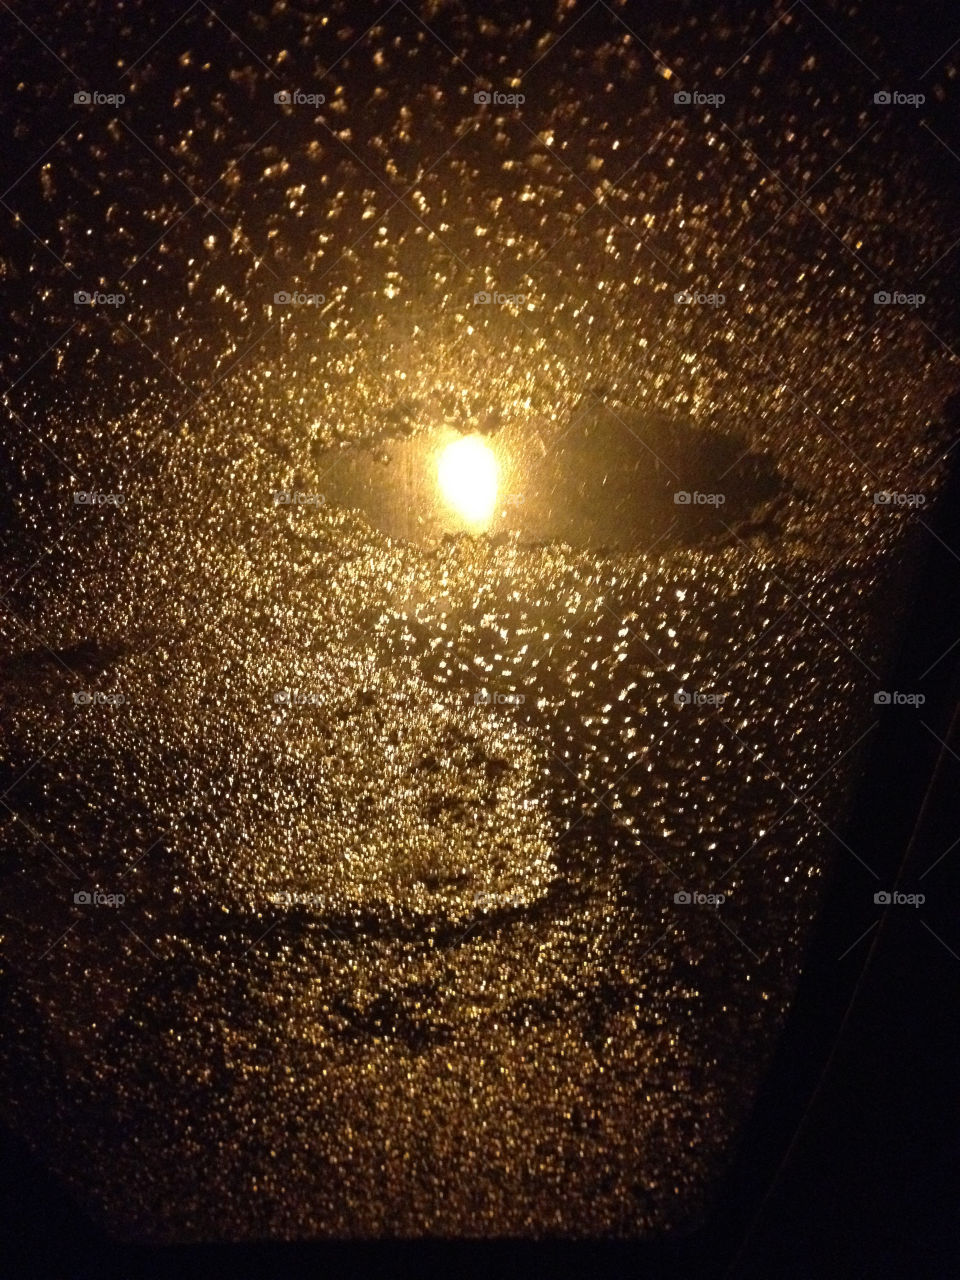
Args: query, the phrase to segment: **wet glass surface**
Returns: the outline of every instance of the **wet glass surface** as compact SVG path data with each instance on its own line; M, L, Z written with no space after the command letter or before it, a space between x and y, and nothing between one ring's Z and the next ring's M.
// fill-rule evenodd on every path
M937 496L957 371L936 332L948 223L924 179L917 118L880 112L868 63L881 56L858 28L858 58L808 13L731 25L675 6L637 31L626 5L477 15L445 2L414 6L195 6L182 13L64 2L24 24L5 17L15 116L0 268L7 293L0 696L5 710L2 766L7 1118L111 1230L157 1240L396 1234L643 1234L692 1221L725 1163L789 1004L825 880L836 858L864 859L843 840L843 817L875 718L914 536ZM873 298L922 275L926 309ZM73 102L76 93L124 94L123 103ZM685 91L725 95L722 104L675 101Z

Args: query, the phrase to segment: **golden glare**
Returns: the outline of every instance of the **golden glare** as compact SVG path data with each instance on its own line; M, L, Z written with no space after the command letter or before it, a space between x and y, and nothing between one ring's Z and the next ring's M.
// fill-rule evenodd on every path
M496 457L492 449L478 436L469 436L452 442L441 453L438 460L438 482L444 500L468 524L485 524L493 516L498 490L498 469Z

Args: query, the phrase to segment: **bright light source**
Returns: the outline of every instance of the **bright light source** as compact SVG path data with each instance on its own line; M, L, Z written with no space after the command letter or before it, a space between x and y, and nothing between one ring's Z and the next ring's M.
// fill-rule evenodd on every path
M498 467L494 451L478 436L470 436L452 442L441 453L438 462L438 479L441 492L446 503L455 510L464 521L470 524L483 524L489 521L494 511L498 489Z

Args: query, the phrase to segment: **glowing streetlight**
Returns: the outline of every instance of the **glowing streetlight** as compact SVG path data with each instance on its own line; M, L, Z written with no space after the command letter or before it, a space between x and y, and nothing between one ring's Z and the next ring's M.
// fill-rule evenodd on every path
M498 491L498 469L496 457L492 449L478 436L469 436L452 442L441 453L438 460L438 483L444 500L467 524L482 525L488 522L493 515Z

